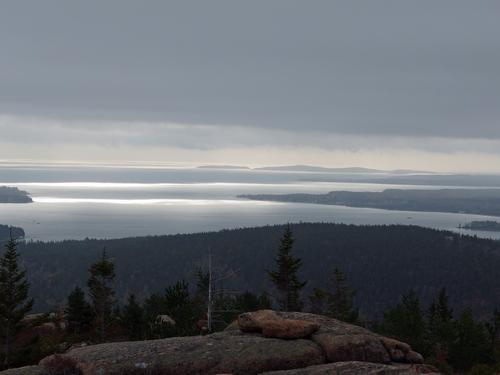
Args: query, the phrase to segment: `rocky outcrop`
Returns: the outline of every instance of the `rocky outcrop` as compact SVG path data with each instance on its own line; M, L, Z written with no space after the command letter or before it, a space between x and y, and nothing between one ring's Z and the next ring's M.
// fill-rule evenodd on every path
M324 333L313 336L313 341L317 343L323 350L328 362L359 361L379 363L390 363L391 359L390 355L380 340L376 336L363 334L347 335L332 335L327 333Z
M263 373L263 375L420 375L424 374L431 375L438 375L436 369L431 366L423 365L399 364L390 364L392 365L361 362L338 362L329 364L313 366L300 369L276 371Z
M246 313L239 315L238 322L239 329L243 332L253 332L262 333L263 336L269 338L294 339L307 338L321 327L318 323L299 319L286 319L280 316L273 311L269 310L262 310L252 313Z
M112 343L83 347L71 350L66 355L76 360L80 368L87 374L120 374L126 370L135 368L154 369L162 374L219 374L223 373L242 374L256 374L271 370L299 368L324 363L324 358L321 348L311 340L289 340L271 339L251 334L245 334L237 332L228 332L204 336L172 338L160 340L133 342Z
M43 374L43 368L39 366L28 366L24 367L12 369L11 369L3 371L0 372L0 374L5 375L39 375Z
M109 343L70 349L63 357L70 359L83 371L84 375L107 375L127 373L176 375L203 374L258 374L275 371L276 374L402 374L433 373L435 370L420 363L424 360L405 343L375 334L363 328L323 316L304 313L282 313L268 310L242 314L236 324L232 324L226 331L205 336L181 337L158 340L133 342ZM40 366L50 362L50 357L41 361Z

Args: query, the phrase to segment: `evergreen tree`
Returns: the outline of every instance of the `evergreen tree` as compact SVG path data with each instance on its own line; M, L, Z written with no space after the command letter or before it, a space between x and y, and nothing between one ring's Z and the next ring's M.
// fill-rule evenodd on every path
M193 334L196 332L196 323L199 313L190 297L189 290L189 284L184 280L180 280L175 284L166 288L165 293L165 300L166 314L176 321L175 330L177 335L182 336Z
M11 362L12 346L17 333L22 329L21 323L26 314L32 309L33 304L33 300L28 298L29 284L26 278L26 271L19 270L18 261L17 244L12 236L5 246L6 250L3 256L0 260L0 335L1 341L0 346L3 346L3 365L6 369Z
M68 297L66 312L68 323L69 331L76 334L80 334L88 331L91 325L93 318L92 308L85 298L85 294L83 290L79 287L75 287Z
M123 325L127 331L130 340L142 340L144 337L144 330L145 322L144 309L137 301L134 294L130 294L128 298L127 305L124 306L122 316L122 321Z
M322 289L320 288L314 288L312 293L309 297L309 300L311 313L323 315L325 315L327 310L327 305L328 293Z
M487 329L489 333L490 339L492 356L495 363L499 365L498 366L500 371L500 311L495 309L492 320L487 325Z
M462 370L468 370L475 364L484 364L491 363L492 359L492 354L490 350L491 346L485 326L481 323L475 321L470 310L465 310L456 322L456 338L452 344L450 350L450 356L449 361L455 369Z
M407 342L417 351L425 355L429 352L427 337L427 330L425 321L419 298L415 291L412 288L408 293L403 295L400 303L394 307L385 312L380 329L385 334L396 337L402 341Z
M450 346L454 338L453 313L452 309L449 306L448 297L445 288L442 288L439 293L437 299L431 303L429 310L429 316L428 325L430 337L437 355L439 357L446 357Z
M175 335L175 331L170 323L158 320L158 317L162 315L167 315L166 301L163 295L155 293L145 300L144 304L145 326L146 331L145 336L146 339L159 339Z
M104 249L101 259L97 262L93 264L89 270L90 274L88 285L95 317L95 325L101 342L104 342L111 319L113 308L115 301L114 297L113 282L115 277L114 264L108 258L105 250Z
M329 294L328 299L327 315L342 321L354 323L358 320L358 311L353 306L353 301L356 291L347 286L347 279L344 273L335 267L332 275L331 282L333 285L333 292Z
M309 297L311 305L312 312L329 316L342 321L353 323L357 322L359 314L357 310L353 306L353 301L356 291L347 286L347 279L344 273L335 267L329 280L330 290L324 290L320 288L315 288L312 295Z
M267 271L278 292L278 301L280 309L284 311L301 311L303 305L300 299L300 292L307 282L300 282L298 276L298 272L302 265L302 260L293 256L292 251L294 241L290 225L287 225L279 247L278 254L275 260L277 267L276 271Z
M263 309L271 309L271 302L266 294L262 294L259 296L247 291L247 292L240 294L235 297L234 308L238 313L255 311Z

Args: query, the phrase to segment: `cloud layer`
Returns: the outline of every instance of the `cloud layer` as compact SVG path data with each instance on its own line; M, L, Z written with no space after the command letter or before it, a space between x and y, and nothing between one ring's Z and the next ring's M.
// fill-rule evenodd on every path
M136 1L120 0L73 2L49 0L45 1L9 1L4 3L0 15L0 105L3 154L17 145L29 144L32 150L51 144L60 149L70 144L75 148L111 146L109 157L117 154L112 150L135 147L133 153L147 152L147 147L184 150L175 157L190 152L220 153L224 149L241 150L259 147L269 149L300 149L304 158L313 150L320 152L361 153L413 151L440 154L489 154L491 164L497 159L500 131L500 3L495 1L425 0L414 2L396 0L364 1L305 1L285 0L240 2L232 1ZM269 151L269 163L280 153Z

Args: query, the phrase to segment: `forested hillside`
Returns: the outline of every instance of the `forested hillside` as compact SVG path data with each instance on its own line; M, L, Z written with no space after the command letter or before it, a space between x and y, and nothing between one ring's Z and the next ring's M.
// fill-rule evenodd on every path
M346 273L351 286L357 289L356 303L361 307L361 313L369 317L377 316L388 306L397 303L401 294L413 287L427 304L443 286L449 291L451 305L459 310L469 305L478 313L488 313L500 305L500 280L497 273L500 268L500 242L465 236L461 238L456 234L413 226L360 226L337 224L303 224L291 225L295 239L294 253L303 259L302 278L308 281L306 294L316 286L324 285L332 267L338 267ZM265 227L196 234L102 240L67 241L54 243L31 243L20 246L23 266L27 267L31 285L31 291L37 303L36 309L41 310L62 302L75 285L85 287L89 267L100 255L104 246L115 263L118 296L123 300L130 291L141 297L160 290L182 278L193 281L197 267L206 265L209 248L213 255L213 263L220 269L236 271L236 276L225 281L224 287L259 292L272 289L265 270L271 267L284 226Z
M239 197L253 200L310 203L332 205L342 205L352 207L363 207L394 210L463 213L500 216L500 189L463 189L455 188L451 189L428 190L420 189L413 190L407 189L388 189L378 192L334 191L324 194L272 194L240 195Z
M0 203L32 203L32 199L26 191L19 190L17 187L0 186Z

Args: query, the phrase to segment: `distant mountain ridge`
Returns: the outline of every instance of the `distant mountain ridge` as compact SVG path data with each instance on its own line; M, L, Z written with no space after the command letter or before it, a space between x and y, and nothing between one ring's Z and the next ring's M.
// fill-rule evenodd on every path
M240 169L245 170L250 170L251 168L245 166L227 165L203 165L196 167L199 169L232 169L236 170Z
M339 168L325 167L306 165L295 165L273 166L251 168L246 166L220 165L204 165L196 167L200 169L238 169L262 171L278 171L301 172L331 173L338 173L383 174L400 174L423 173L432 173L422 171L401 169L395 170L383 170L360 167L343 167Z

